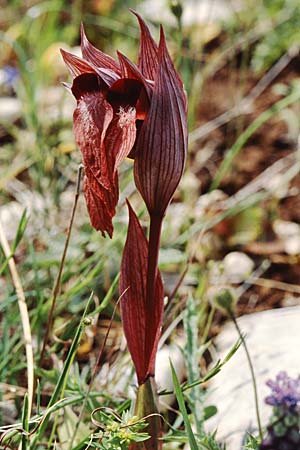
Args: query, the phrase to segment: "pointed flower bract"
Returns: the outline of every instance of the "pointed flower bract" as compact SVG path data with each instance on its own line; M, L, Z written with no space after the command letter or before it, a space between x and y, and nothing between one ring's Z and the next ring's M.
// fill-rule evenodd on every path
M158 54L158 65L149 112L140 133L136 144L137 148L135 163L135 178L137 186L146 204L150 214L163 216L181 178L185 164L187 147L187 114L186 98L182 83L173 65L166 46L164 35L161 28L161 35Z

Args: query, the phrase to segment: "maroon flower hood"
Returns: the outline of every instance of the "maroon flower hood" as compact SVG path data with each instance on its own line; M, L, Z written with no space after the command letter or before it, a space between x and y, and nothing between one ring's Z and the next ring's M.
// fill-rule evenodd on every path
M186 101L182 83L169 56L162 30L159 47L154 41L147 26L139 15L135 13L138 19L141 31L140 47L137 66L118 51L118 61L96 48L88 41L82 25L81 30L81 42L82 58L61 49L62 56L73 77L73 83L69 87L78 102L74 114L74 130L76 141L82 153L85 174L83 187L90 219L94 228L111 237L113 232L112 220L118 200L118 167L126 156L135 157L135 181L150 213L163 214L172 197L181 177L185 162L187 141L186 112Z

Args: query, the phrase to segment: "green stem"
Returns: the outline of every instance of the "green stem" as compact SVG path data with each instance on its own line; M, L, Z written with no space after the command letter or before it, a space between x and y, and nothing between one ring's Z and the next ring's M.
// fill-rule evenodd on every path
M158 440L161 435L161 424L157 404L157 388L155 382L154 377L149 377L145 382L138 387L137 397L135 407L135 414L139 419L145 418L148 425L145 430L150 436L149 440L139 443L134 443L129 446L129 450L162 450L162 441Z
M258 427L259 435L261 440L263 439L263 435L260 417L259 409L258 394L256 381L254 369L251 358L246 341L244 337L236 319L233 313L232 314L231 312L230 317L233 322L238 334L240 338L245 351L249 366L251 375L253 388L254 392L255 407Z

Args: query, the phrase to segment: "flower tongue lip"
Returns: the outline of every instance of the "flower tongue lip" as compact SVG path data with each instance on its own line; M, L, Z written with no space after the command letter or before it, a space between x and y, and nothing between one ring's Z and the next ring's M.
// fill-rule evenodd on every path
M116 81L107 92L106 96L106 100L110 103L113 108L114 112L118 114L127 112L133 107L136 111L136 140L130 152L127 157L134 160L137 150L136 145L139 133L150 107L150 102L145 88L139 80L127 78L123 78Z
M141 82L137 80L128 78L123 78L116 81L110 88L107 92L107 100L112 106L115 111L119 111L120 107L126 108L127 107L132 107L136 108L137 112L137 119L144 119L147 112L149 108L149 101L145 92L145 90Z
M150 103L147 94L143 85L140 81L128 78L122 78L113 83L110 89L100 77L93 73L86 73L77 76L73 81L71 90L75 98L78 100L83 96L95 92L102 92L113 108L114 112L116 113L120 112L120 108L126 109L133 106L136 110L136 118L139 120L144 120L149 109Z
M84 95L95 92L105 89L106 85L96 74L92 73L83 73L85 74L78 75L73 81L71 89L74 97L78 100Z

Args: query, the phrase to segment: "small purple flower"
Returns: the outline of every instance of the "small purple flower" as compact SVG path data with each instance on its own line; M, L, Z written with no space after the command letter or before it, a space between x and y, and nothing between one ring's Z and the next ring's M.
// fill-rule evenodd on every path
M3 67L3 82L7 87L12 88L15 84L19 77L19 72L15 67L7 65Z
M271 395L265 398L265 402L273 407L273 413L266 431L266 435L259 446L259 450L300 450L300 376L296 378L292 378L284 371L278 373L275 380L268 380L266 384L271 388Z
M288 376L288 374L284 371L278 373L275 381L269 379L266 384L271 388L272 392L265 400L267 404L278 407L288 410L294 410L300 408L300 377L294 379Z

